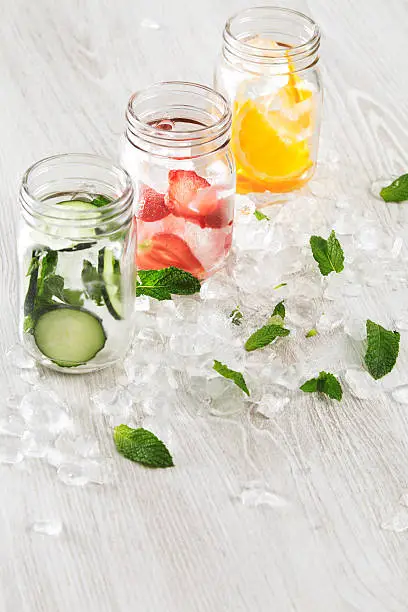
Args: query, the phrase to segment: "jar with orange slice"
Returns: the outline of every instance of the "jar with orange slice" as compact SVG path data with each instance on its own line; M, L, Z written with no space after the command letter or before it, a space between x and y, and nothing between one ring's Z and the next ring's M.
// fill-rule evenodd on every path
M232 149L236 164L237 178L237 192L242 194L279 193L300 189L312 176L316 167L322 100L322 92L318 68L320 37L319 27L312 19L294 10L275 7L260 7L242 11L227 21L224 31L222 54L215 71L215 87L230 101L232 109Z

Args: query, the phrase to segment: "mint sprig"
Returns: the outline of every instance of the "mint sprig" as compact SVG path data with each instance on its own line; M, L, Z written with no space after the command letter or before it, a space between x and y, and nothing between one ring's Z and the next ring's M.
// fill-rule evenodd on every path
M403 174L389 185L381 189L380 195L385 202L402 202L408 200L408 174Z
M332 399L335 399L339 401L342 399L342 388L337 378L331 373L320 371L318 378L313 378L305 382L300 388L303 391L308 393L319 392L325 394Z
M172 294L183 295L191 295L200 291L201 285L199 280L190 273L175 267L169 267L159 270L139 270L136 291L136 296L146 295L158 300L170 300Z
M151 432L145 429L141 428L134 429L123 424L115 427L113 437L117 450L121 455L130 460L154 468L165 468L174 466L172 457L164 443Z
M248 352L262 348L263 348L271 343L279 337L283 337L290 334L290 330L283 327L286 313L284 302L282 301L276 305L270 318L268 324L255 331L248 339L245 344L245 348Z
M84 260L81 275L82 282L84 287L85 293L88 298L96 303L96 305L101 306L103 305L103 288L104 284L98 271L96 267L88 260Z
M254 214L254 215L258 221L264 220L268 220L269 222L270 218L268 216L257 209L255 209Z
M286 312L284 304L284 299L277 304L276 305L273 311L272 316L272 317L276 316L280 316L284 321L286 314Z
M318 264L320 272L324 277L334 271L338 273L344 269L344 253L339 241L336 237L334 229L327 240L319 236L311 236L310 240L310 244L314 258Z
M368 371L372 377L376 380L381 378L390 372L393 368L397 359L399 351L400 336L399 332L387 330L380 325L368 319L366 323L367 339L367 348L364 360Z
M232 380L237 386L249 396L250 394L243 375L239 372L231 369L227 366L216 360L214 362L213 369L218 373L225 378Z

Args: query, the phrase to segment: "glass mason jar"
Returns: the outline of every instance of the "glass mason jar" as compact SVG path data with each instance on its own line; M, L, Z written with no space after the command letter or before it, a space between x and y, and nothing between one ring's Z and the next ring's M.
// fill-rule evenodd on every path
M320 37L319 27L308 17L296 11L278 7L260 7L242 11L227 21L224 31L222 53L215 70L215 87L231 102L233 118L231 143L237 170L237 193L287 192L299 188L311 178L316 167L322 100L322 94L318 68Z
M121 148L121 163L134 180L138 239L137 264L139 269L160 269L170 266L181 268L201 279L209 276L222 266L231 246L233 223L235 184L235 174L233 161L229 146L231 119L229 105L223 97L210 88L197 84L181 82L163 82L136 93L130 99L126 112L127 125Z
M18 242L20 310L20 335L25 349L41 364L57 370L72 373L91 372L112 364L124 356L132 337L136 272L135 266L136 234L132 221L133 188L130 178L125 171L103 158L94 155L64 154L41 160L28 169L23 178L20 193L21 215L22 219Z

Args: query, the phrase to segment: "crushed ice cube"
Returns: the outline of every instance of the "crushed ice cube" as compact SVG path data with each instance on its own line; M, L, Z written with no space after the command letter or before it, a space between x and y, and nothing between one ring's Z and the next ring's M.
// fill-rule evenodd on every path
M24 458L23 445L22 441L19 437L0 436L0 463L9 464L16 464L21 462Z
M281 393L265 393L260 401L257 406L257 412L261 413L264 417L270 418L284 411L285 407L289 405L291 399L285 395Z
M256 507L262 505L266 505L275 508L282 508L288 506L288 501L283 497L271 490L268 485L260 481L250 481L244 485L240 494L239 497L241 501L245 506L252 507Z
M34 533L51 536L57 537L61 534L63 527L63 522L59 519L44 519L35 521L31 526L31 529Z
M377 397L382 393L375 381L368 372L362 369L355 368L351 368L346 371L344 378L354 396L363 400Z
M143 28L154 30L159 30L161 27L159 23L158 23L154 20L150 18L145 18L140 22L140 26Z
M408 385L403 385L393 390L392 395L393 399L399 403L404 404L408 404Z
M72 427L72 421L65 410L65 406L59 397L54 393L37 389L31 391L24 396L20 405L20 411L30 429L33 430L47 430L56 434L65 429Z
M18 414L12 412L0 419L0 434L12 436L21 437L24 435L26 428L25 422L23 418Z
M85 466L79 463L63 463L58 467L57 472L58 479L65 484L71 486L84 486L90 482L90 478Z
M113 388L102 389L92 396L92 400L99 411L107 415L120 415L127 416L130 412L133 402L133 398L127 389L119 387L111 387Z
M30 369L34 368L35 364L35 360L27 353L21 344L17 343L9 348L6 353L6 357L9 363L16 368L21 369Z
M381 528L384 530L399 533L403 532L408 530L408 509L402 508L381 523Z

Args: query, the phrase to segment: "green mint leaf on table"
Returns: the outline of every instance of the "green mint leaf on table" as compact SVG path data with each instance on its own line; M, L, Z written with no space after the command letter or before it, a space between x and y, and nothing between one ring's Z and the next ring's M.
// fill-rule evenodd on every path
M172 294L183 295L191 295L200 291L201 285L199 280L190 273L175 267L169 267L159 270L139 270L136 291L137 296L145 295L160 300L170 300Z
M326 276L334 271L338 273L344 269L344 253L340 244L333 230L327 240L319 236L311 236L310 240L310 244L314 258L318 264L322 275Z
M366 321L367 338L367 348L364 360L368 371L373 378L377 380L389 373L393 368L396 362L399 352L400 336L399 332L386 330L384 327L369 320Z
M105 206L113 201L112 200L112 199L102 195L98 195L92 199L92 203L94 206L101 207Z
M275 307L272 314L272 317L276 316L280 316L284 321L286 313L284 302L283 300L279 302Z
M244 378L242 373L236 371L229 368L224 364L214 359L213 369L222 376L233 381L239 388L249 396L250 394Z
M317 378L314 378L307 381L300 387L301 390L308 393L319 392L323 393L327 395L332 399L335 399L339 401L342 399L342 389L340 384L336 377L333 374L322 371Z
M277 290L285 286L287 286L287 283L283 282L273 287L273 290Z
M265 220L270 220L269 217L257 209L254 211L254 215L258 221Z
M248 352L262 348L268 345L273 342L277 338L286 336L290 334L290 330L283 327L282 328L282 324L278 325L274 324L270 324L262 327L253 333L248 339L245 344L245 348Z
M389 185L381 189L380 195L385 202L402 202L408 200L408 174L404 174L398 178Z
M171 455L164 443L148 430L141 428L134 429L122 424L115 427L113 436L117 451L125 458L143 465L155 468L165 468L174 466L173 460Z
M306 339L317 335L318 333L318 331L314 328L310 330L305 334Z
M243 316L242 311L241 313L240 309L238 305L231 313L230 315L231 323L238 326L241 325Z
M100 307L103 303L103 298L102 294L103 282L95 266L91 265L93 264L87 260L84 260L81 275L81 277L85 292L86 296L93 301Z

